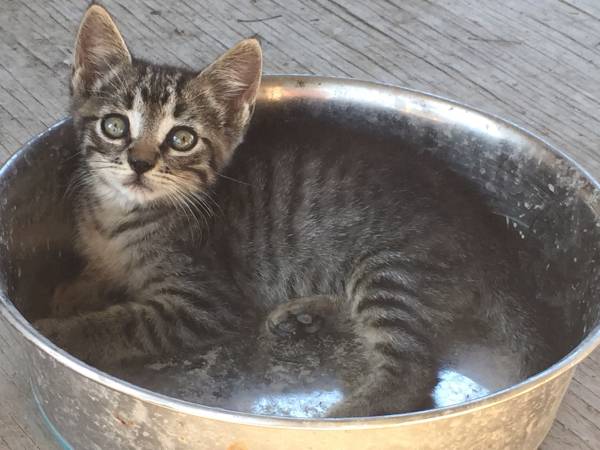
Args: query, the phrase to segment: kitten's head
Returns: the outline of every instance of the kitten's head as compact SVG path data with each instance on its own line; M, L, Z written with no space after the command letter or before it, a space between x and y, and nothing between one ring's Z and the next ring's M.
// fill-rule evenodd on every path
M104 8L93 4L85 14L78 32L72 78L72 113L79 136L85 169L83 181L99 195L122 205L133 206L148 205L158 202L181 202L207 190L214 183L218 173L227 163L242 139L252 114L261 76L262 57L259 43L253 39L243 40L205 69L197 72L184 69L155 65L133 58L115 24Z

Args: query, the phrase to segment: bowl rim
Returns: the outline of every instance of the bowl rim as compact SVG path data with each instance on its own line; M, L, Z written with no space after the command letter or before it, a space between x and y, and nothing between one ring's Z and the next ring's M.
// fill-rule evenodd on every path
M454 405L422 411L383 416L344 418L296 418L261 415L206 406L161 394L133 384L88 365L61 349L35 330L8 298L4 288L0 286L0 313L14 329L38 349L68 369L110 390L132 397L137 400L184 414L211 420L263 428L277 428L323 430L339 429L384 428L438 420L450 416L458 416L486 408L524 394L570 371L600 345L600 324L596 325L579 344L565 356L543 371L516 384L481 397ZM460 102L427 92L389 84L338 77L293 75L264 75L261 88L267 85L317 89L345 87L376 89L392 95L412 95L424 100L437 101L475 114L504 126L529 141L539 144L556 160L564 160L591 184L600 193L600 183L584 168L570 156L535 134L510 121ZM28 149L34 143L70 122L71 118L64 118L28 141L5 162L0 169L0 177L5 176Z

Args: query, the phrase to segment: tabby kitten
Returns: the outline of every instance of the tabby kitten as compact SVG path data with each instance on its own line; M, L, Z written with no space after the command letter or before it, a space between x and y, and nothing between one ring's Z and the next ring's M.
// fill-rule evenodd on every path
M349 316L359 337L363 340L373 372L328 415L335 417L394 413L422 408L437 380L438 357L451 333L466 322L484 324L489 335L503 340L523 360L542 345L525 310L525 302L512 287L520 282L514 258L478 199L465 192L453 177L441 179L427 155L413 162L395 148L373 148L373 143L351 133L325 138L307 135L298 123L297 134L275 128L269 139L255 136L240 146L251 118L261 76L261 51L257 40L244 40L201 72L150 64L132 57L106 10L93 4L86 13L78 32L72 81L72 112L80 143L80 169L74 181L77 194L77 247L88 263L77 280L57 290L53 303L53 317L36 322L38 329L73 354L90 363L100 365L194 349L260 327L275 335L313 333L322 318L334 317L338 310ZM526 361L526 376L539 368L531 361Z

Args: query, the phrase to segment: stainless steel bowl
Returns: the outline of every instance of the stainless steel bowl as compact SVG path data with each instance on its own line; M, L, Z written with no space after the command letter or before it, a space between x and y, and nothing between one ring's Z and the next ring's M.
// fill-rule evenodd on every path
M43 315L53 288L75 265L71 249L72 213L66 187L73 165L73 137L70 122L62 122L31 141L4 166L0 174L0 317L9 324L22 348L23 361L31 377L32 395L56 438L66 448L91 449L131 448L252 450L337 449L534 449L547 434L576 366L600 343L600 224L600 191L596 182L572 160L539 139L509 123L447 100L405 89L362 82L312 77L265 77L258 103L256 125L263 134L280 122L310 117L323 125L306 133L324 133L345 127L359 128L375 137L403 141L407 148L431 151L478 187L494 212L505 217L508 225L534 250L527 256L538 285L538 301L561 318L560 326L551 331L565 356L541 374L476 400L429 411L385 417L329 420L268 417L207 407L158 394L108 375L75 359L38 334L27 321Z

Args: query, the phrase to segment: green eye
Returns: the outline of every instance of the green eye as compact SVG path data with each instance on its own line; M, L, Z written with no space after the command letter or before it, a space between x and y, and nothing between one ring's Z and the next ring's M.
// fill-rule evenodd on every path
M114 139L118 139L124 137L128 132L129 125L126 117L122 115L118 114L109 114L102 119L101 126L103 133L109 138Z
M197 136L195 132L191 129L186 127L177 127L170 131L167 141L170 147L177 151L186 151L192 149L195 145L197 141Z

